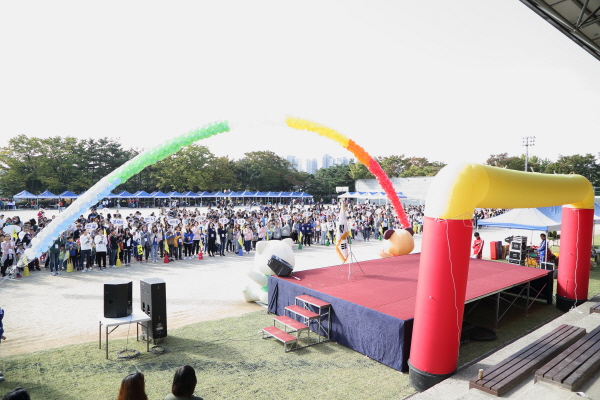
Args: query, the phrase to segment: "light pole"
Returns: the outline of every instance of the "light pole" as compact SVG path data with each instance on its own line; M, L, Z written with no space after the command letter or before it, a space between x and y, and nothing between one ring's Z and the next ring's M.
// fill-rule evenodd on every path
M522 145L526 147L525 167L525 172L529 171L528 170L528 150L529 146L534 146L535 144L535 136L526 136L522 138Z

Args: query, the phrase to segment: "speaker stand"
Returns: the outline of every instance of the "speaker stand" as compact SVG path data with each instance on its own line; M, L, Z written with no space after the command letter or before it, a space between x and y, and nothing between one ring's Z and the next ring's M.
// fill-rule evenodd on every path
M337 273L339 273L342 268L346 265L348 266L348 280L350 280L351 276L351 274L355 273L360 272L364 273L358 261L354 255L352 251L352 246L349 242L348 245L348 256L346 260L346 261L339 266Z

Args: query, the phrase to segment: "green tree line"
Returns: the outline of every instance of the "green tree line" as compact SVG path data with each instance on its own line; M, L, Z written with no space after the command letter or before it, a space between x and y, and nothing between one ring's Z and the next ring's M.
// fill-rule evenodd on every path
M370 179L375 178L362 163L353 163L320 169L314 174L296 171L290 162L270 151L247 152L242 159L236 160L216 156L205 146L194 144L148 167L115 190L126 190L133 193L139 190L168 192L173 190L212 191L239 190L256 191L304 191L317 197L328 197L334 194L336 186L348 186L353 192L356 179ZM21 135L10 139L5 147L0 147L0 196L9 197L23 190L38 194L46 190L58 194L68 190L79 193L86 190L107 174L138 154L140 150L124 148L120 142L111 138L88 139L78 139L71 137L38 138ZM600 186L600 166L591 154L584 155L562 156L555 162L535 157L529 158L529 165L534 172L569 174L576 173L585 176L596 186ZM399 177L434 176L446 164L421 157L398 156L377 157L382 168L390 178ZM486 164L517 170L524 170L524 157L510 157L505 153L490 156Z

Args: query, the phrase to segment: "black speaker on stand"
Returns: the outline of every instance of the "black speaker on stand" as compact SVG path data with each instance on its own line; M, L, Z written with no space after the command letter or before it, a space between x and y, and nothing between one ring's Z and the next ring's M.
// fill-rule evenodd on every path
M104 318L120 318L129 316L132 312L132 281L128 281L124 279L116 279L104 284Z
M166 290L165 281L160 278L148 278L140 281L141 303L141 308L144 313L151 317L151 321L143 322L142 327L143 335L153 340L161 339L167 337L167 324L166 301Z

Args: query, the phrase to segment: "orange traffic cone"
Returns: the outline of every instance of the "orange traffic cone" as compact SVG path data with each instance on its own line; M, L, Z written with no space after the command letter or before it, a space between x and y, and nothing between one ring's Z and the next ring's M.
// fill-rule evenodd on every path
M198 254L198 260L203 260L203 253L201 250Z

